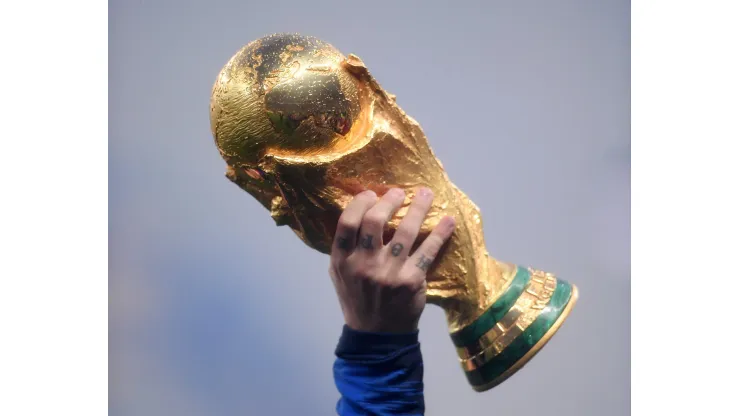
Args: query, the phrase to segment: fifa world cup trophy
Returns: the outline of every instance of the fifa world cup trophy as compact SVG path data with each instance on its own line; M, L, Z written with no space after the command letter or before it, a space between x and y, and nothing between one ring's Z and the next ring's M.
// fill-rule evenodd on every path
M390 221L387 234L392 235L418 189L424 185L432 190L436 198L417 240L418 245L446 214L455 217L456 231L427 274L427 301L444 309L452 342L457 348L460 364L474 390L483 392L499 384L527 363L550 339L566 318L577 299L576 287L545 272L496 260L486 251L480 209L450 181L440 161L435 156L419 124L398 106L394 96L383 89L356 55L345 56L329 44L315 38L292 34L278 34L255 40L236 53L222 69L213 87L210 108L211 130L220 153L227 164L226 176L267 208L277 225L288 225L310 248L329 254L339 216L353 196L366 189L381 195L395 186L406 191L407 198L399 212Z

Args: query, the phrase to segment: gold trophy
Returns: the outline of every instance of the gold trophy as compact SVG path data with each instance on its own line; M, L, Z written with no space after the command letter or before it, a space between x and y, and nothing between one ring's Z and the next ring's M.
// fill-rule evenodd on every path
M223 67L213 87L210 108L211 129L216 144L227 165L226 176L264 205L278 225L288 225L309 247L329 254L338 218L352 197L363 190L373 190L380 196L393 186L406 190L407 200L387 227L391 236L408 209L413 194L423 185L433 190L436 198L417 240L419 244L445 214L456 218L456 231L428 273L427 300L445 310L449 331L467 379L476 391L485 391L504 381L530 360L556 332L570 312L578 296L576 287L546 272L501 262L489 256L485 246L481 216L478 207L450 181L440 161L435 157L419 124L396 104L395 96L383 90L357 55L344 56L332 46L316 38L293 34L277 34L258 39L245 46Z

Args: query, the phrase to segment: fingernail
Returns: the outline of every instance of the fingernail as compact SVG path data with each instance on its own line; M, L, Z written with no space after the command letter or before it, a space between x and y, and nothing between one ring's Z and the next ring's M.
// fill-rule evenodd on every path
M422 187L419 191L419 195L426 198L426 197L430 197L434 194L433 193L430 189L426 187Z

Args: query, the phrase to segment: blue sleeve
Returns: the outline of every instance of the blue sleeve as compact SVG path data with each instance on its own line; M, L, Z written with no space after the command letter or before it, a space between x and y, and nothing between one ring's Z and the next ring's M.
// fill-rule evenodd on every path
M337 359L334 366L334 374L335 382L341 396L336 409L339 416L364 415L423 415L425 410L423 391L423 364L420 346L418 339L418 331L406 334L389 334L354 331L345 325L336 350Z

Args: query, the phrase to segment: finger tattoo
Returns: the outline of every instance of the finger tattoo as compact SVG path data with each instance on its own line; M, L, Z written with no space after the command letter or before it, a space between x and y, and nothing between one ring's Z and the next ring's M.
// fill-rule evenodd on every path
M337 247L341 249L347 251L350 249L350 238L348 237L338 237L337 242Z
M404 245L400 243L395 243L391 248L391 252L394 257L398 257L403 249Z
M425 271L429 269L429 268L432 263L433 259L427 257L423 255L421 255L421 257L416 265L416 266Z
M373 237L372 235L365 235L361 241L361 246L366 249L370 249L373 248L373 243L372 245Z

